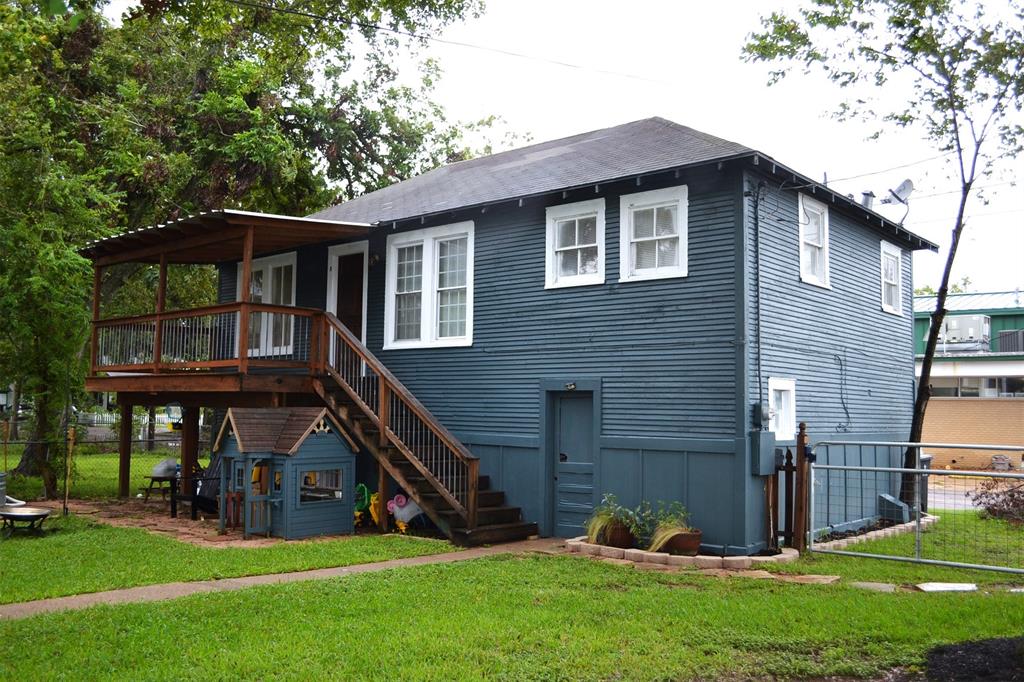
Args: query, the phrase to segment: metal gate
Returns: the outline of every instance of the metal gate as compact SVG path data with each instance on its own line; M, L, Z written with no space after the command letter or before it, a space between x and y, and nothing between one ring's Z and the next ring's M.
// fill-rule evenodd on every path
M921 468L921 448L1024 452L1024 446L1017 446L851 441L822 441L811 446L808 494L808 518L807 548L811 552L872 558L1024 574L1024 471L969 471ZM917 468L902 468L903 454L908 448L915 449Z

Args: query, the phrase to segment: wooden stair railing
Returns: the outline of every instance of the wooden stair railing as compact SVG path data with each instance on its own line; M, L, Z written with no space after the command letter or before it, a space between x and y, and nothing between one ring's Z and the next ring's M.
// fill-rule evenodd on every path
M325 313L321 327L323 336L317 345L320 353L320 365L324 373L331 377L377 428L382 450L390 446L404 457L464 521L468 529L477 528L479 461L412 394L332 313Z

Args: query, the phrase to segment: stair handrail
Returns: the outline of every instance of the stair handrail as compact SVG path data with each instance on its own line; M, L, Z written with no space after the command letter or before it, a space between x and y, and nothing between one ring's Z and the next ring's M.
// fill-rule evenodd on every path
M476 528L479 466L479 459L470 452L402 383L333 313L324 312L324 336L331 330L379 377L381 396L394 395L413 411L416 415L445 446L466 466L469 483L467 489L467 499L464 505L453 498L451 493L436 478L430 482L452 503L453 507L466 519L467 529ZM376 414L380 411L360 400L361 409L378 422L381 434L391 440L405 456L409 457L408 446L387 426L387 415ZM319 344L319 366L338 380L344 382L344 378L334 371L330 362L330 338L323 338Z

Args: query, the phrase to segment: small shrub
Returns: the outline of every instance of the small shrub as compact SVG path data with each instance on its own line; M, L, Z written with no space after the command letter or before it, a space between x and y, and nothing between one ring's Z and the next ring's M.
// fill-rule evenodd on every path
M996 518L1008 521L1015 524L1024 524L1024 483L1009 483L1003 479L988 479L977 490L969 494L970 499L982 510L983 517Z

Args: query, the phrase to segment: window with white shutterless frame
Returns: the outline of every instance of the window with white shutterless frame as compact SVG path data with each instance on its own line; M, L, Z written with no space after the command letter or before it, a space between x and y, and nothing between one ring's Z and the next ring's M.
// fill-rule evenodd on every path
M255 259L251 263L250 288L250 302L261 303L284 306L294 306L296 293L296 251ZM248 341L249 355L289 354L292 350L294 318L288 315L258 311L250 313ZM241 300L242 286L242 263L236 265L236 300Z
M386 267L385 332L384 349L472 346L473 315L474 222L467 221L453 224L388 235L387 240Z
M829 268L829 213L827 205L804 194L798 194L798 230L800 246L800 265L801 281L830 289Z
M789 378L769 377L768 387L769 409L769 430L775 434L779 440L788 440L794 438L797 430L796 411L796 380Z
M902 250L897 246L882 239L881 244L881 306L884 311L898 315L902 315L901 294L902 268Z
M671 187L620 196L620 281L637 281L687 276L688 224L688 189L686 185Z
M605 199L597 199L548 207L546 211L546 224L545 289L602 284L605 280Z

